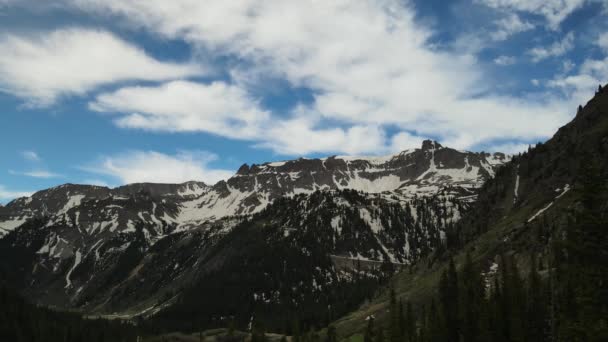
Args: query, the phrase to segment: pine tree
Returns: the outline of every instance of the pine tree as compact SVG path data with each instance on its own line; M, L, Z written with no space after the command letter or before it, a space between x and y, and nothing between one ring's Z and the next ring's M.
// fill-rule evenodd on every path
M374 339L375 335L374 320L373 316L369 316L368 318L368 322L366 330L364 336L364 342L372 342L376 341Z
M400 299L398 304L399 310L399 319L398 317L399 325L399 332L400 336L399 340L403 341L404 340L404 336L406 336L407 318L405 313L403 304L401 300Z
M337 342L337 338L336 329L333 325L328 326L326 342Z
M458 292L458 278L453 259L450 259L448 269L442 273L439 285L439 297L443 314L442 317L445 323L446 331L446 341L451 342L459 342L458 301L459 301Z
M405 331L404 335L405 337L403 340L410 342L412 342L416 341L416 320L413 311L411 302L408 301L406 306L405 325Z
M544 340L544 333L546 330L546 303L540 278L536 268L536 259L533 254L530 261L530 269L528 277L528 283L527 290L525 331L526 341L540 341Z
M384 337L384 333L383 328L379 325L378 325L376 334L375 335L375 342L386 342Z
M519 274L516 262L513 258L507 258L504 254L501 258L500 272L501 278L501 287L502 292L500 298L499 305L500 309L498 321L501 326L503 338L509 341L523 341L524 337L524 330L525 294L522 280Z
M390 313L389 332L389 336L390 342L401 342L401 337L400 330L401 330L399 318L399 306L396 298L396 294L393 288L391 288L390 293L390 298L389 307Z
M480 330L480 315L482 303L485 297L482 280L479 273L474 266L470 254L467 253L462 272L462 280L463 284L462 295L462 331L463 339L466 341L474 342L479 340Z
M256 320L253 324L253 326L251 334L251 342L264 342L266 341L265 330L263 326L260 322Z
M581 196L581 204L572 215L567 228L565 246L565 256L562 267L563 275L559 278L558 291L560 298L558 340L602 341L608 338L608 235L606 231L608 224L605 205L608 198L605 174L594 159L590 156L582 167L580 182L577 191Z

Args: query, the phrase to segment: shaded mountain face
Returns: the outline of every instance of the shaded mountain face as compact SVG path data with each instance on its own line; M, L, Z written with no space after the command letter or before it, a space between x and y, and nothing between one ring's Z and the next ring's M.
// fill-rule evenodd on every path
M69 184L38 192L31 197L17 199L0 209L0 226L6 235L0 241L0 275L41 303L80 309L90 313L149 316L173 306L178 313L184 302L211 302L231 291L240 300L208 307L205 316L211 326L231 312L243 322L256 310L278 313L280 308L296 313L302 311L304 305L335 308L327 317L342 314L364 299L396 267L414 262L439 247L444 239L446 230L458 221L476 197L477 189L510 158L502 154L470 153L443 147L433 141L425 141L421 147L391 156L370 158L332 157L321 159L302 159L241 167L234 177L211 186L198 182L179 184L133 184L115 188ZM368 285L345 302L339 293L356 289L355 283ZM335 293L319 302L311 299L320 292ZM287 266L295 268L306 265L306 270L284 275ZM190 288L205 289L205 298L192 296L200 291L183 291ZM296 294L303 300L293 303L293 290L294 286L304 292ZM232 283L228 289L220 284Z
M557 251L571 244L566 238L577 224L578 216L584 206L591 206L584 203L584 184L589 181L589 174L584 171L590 167L599 171L596 175L599 189L608 183L608 84L592 98L584 107L580 107L572 121L559 129L552 138L531 148L504 165L479 190L477 199L458 222L447 231L447 251L430 257L411 268L409 272L401 272L391 281L397 297L404 302L412 302L414 308L430 304L432 298L436 298L442 271L448 269L449 259L453 257L457 270L463 267L467 253L471 256L475 269L480 271L489 289L501 268L501 256L506 256L514 261L523 279L529 277L531 255L537 260L540 277L552 281L551 288L557 288L563 279L556 264L556 256L564 252ZM367 317L374 314L379 324L389 322L389 292L385 291L368 305L364 305L336 322L338 335L343 338L365 331ZM575 282L587 283L600 289L602 282L587 282L583 275L590 273L582 268L594 269L590 274L604 274L605 256L601 248L590 249L585 245L574 246L586 251L589 257L580 268L574 270ZM608 217L608 203L605 192L599 190L598 201L590 204L597 209L593 218L597 222ZM597 245L604 243L606 234L592 235ZM600 300L589 305L599 305Z
M484 184L479 193L479 197L472 210L460 224L460 232L464 241L471 239L488 230L506 216L526 212L525 217L521 218L514 228L523 229L529 224L540 220L547 214L551 214L560 202L565 201L576 189L581 177L581 169L591 163L604 170L608 169L608 90L605 86L602 91L597 93L584 107L580 106L573 120L558 130L551 139L532 148L519 156L514 157L511 162L504 165L494 177Z

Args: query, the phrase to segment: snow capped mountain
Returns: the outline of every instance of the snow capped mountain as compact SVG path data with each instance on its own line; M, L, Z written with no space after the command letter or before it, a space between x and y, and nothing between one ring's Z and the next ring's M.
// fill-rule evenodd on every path
M496 168L510 159L502 153L494 154L463 152L443 147L434 141L425 141L420 149L407 150L395 155L380 157L363 158L334 156L321 159L303 159L241 166L234 177L216 184L202 197L182 203L182 209L177 219L182 223L217 219L228 215L245 215L259 212L275 199L300 194L309 194L315 191L349 189L370 193L388 193L405 198L411 198L419 196L431 196L443 191L447 191L454 196L473 198L476 190L487 179L493 176Z
M51 223L66 220L78 225L91 232L104 230L127 229L132 226L134 221L152 222L162 226L172 223L179 210L176 203L199 197L208 191L209 187L201 182L189 182L181 184L161 184L139 183L122 186L114 189L98 186L67 184L37 192L30 197L19 198L0 208L0 236L20 226L31 218L51 217ZM137 213L129 214L140 198L153 199Z
M285 258L306 258L314 255L324 276L318 279L303 275L300 281L315 281L315 288L361 279L351 275L352 261L366 262L374 268L382 263L409 264L437 248L446 237L446 229L459 220L476 196L477 190L509 157L499 153L492 154L465 152L443 147L434 141L425 141L421 147L390 156L361 158L336 156L320 159L303 159L242 166L234 176L211 186L196 181L179 184L132 184L112 189L105 187L68 184L37 192L30 197L16 199L0 209L0 258L6 260L17 259L13 281L44 304L75 307L93 312L153 313L171 302L160 300L201 279L224 267L241 269L240 263L256 254L246 242L252 228L265 232L258 242L262 246L269 244L286 254ZM285 251L286 246L298 251L297 256ZM277 294L270 291L262 298L269 298ZM232 241L240 241L244 245L238 248Z
M140 183L127 185L113 189L105 187L67 184L38 192L27 198L20 198L0 208L0 234L5 234L34 217L50 216L61 219L71 212L71 219L93 231L98 230L131 229L135 221L154 223L165 228L172 225L186 228L210 220L217 220L227 216L252 214L258 212L278 198L300 194L309 194L315 191L349 189L370 193L387 193L404 198L435 195L445 190L457 197L474 198L476 189L487 179L494 175L496 167L508 161L509 157L501 153L492 154L465 152L443 147L434 141L425 141L420 149L407 150L392 156L363 158L334 156L321 159L303 159L241 166L234 177L211 186L198 182L189 182L181 184L162 184ZM134 216L122 214L124 206L135 197L144 194L150 198L150 205ZM95 214L81 216L81 210L70 210L82 206L85 210L94 206ZM102 208L89 202L102 201L106 206ZM88 226L94 222L96 227Z

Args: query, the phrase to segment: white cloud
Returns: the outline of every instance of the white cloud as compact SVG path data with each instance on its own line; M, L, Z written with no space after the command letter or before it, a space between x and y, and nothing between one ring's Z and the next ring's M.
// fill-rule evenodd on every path
M211 54L236 57L247 65L237 69L236 85L205 85L181 82L146 88L128 88L100 96L91 106L98 110L122 112L117 122L124 127L176 131L203 130L226 136L239 136L279 152L299 154L332 150L349 153L366 152L376 143L385 142L374 149L380 153L392 147L392 141L383 130L388 126L395 126L407 131L415 130L422 136L441 136L459 148L468 148L487 140L500 139L530 140L549 136L569 119L574 110L566 99L539 94L521 99L493 93L491 75L486 75L473 56L452 51L441 51L427 41L434 33L416 20L413 8L398 1L334 1L326 2L253 0L223 1L200 1L75 0L82 10L98 13L113 13L135 25L172 39L183 39ZM314 95L313 103L303 103L287 117L273 117L246 95L252 87L263 88L267 79L285 79L293 86L309 88ZM213 99L213 111L201 103L203 110L194 108L196 93L209 94L214 88L222 89L216 93L239 93L237 100L227 104L220 99ZM216 121L204 113L218 113ZM229 105L231 115L219 107ZM143 94L155 106L145 104ZM366 135L364 141L352 141ZM235 125L238 133L230 133Z
M494 59L494 63L498 65L505 66L512 65L516 63L516 58L513 56L506 56L502 55L504 56L500 56Z
M35 178L54 178L63 177L59 174L43 170L34 170L32 171L23 172L22 175L23 175Z
M321 152L326 153L335 152L339 152L351 155L370 153L380 153L385 150L385 142L386 140L384 131L376 125L354 125L347 128L317 128L314 122L304 117L278 122L268 131L268 137L261 142L256 146L261 147L271 148L279 153L292 155L307 154L315 152Z
M56 178L63 177L62 175L45 170L20 171L9 170L8 172L13 175L26 176L36 178L46 178L44 179L52 178Z
M82 184L92 185L99 186L107 187L111 187L107 182L102 180L96 179L84 179L86 180L82 181Z
M200 67L190 64L178 64L158 61L150 57L142 50L115 36L109 32L79 28L70 28L30 35L5 34L0 36L0 90L13 94L26 100L30 105L47 106L55 102L60 96L81 95L103 84L132 80L161 81L203 74L204 70Z
M32 192L10 190L6 188L2 185L0 185L0 200L11 200L20 197L26 197L31 196Z
M383 129L377 125L354 125L344 128L340 127L322 128L323 118L319 113L313 113L310 108L300 107L293 111L293 117L287 118L275 116L261 108L257 101L249 96L241 87L220 82L205 84L183 81L173 81L159 86L122 88L112 93L102 94L89 106L93 109L102 112L117 112L119 116L116 122L121 127L174 132L203 131L235 139L254 141L257 147L269 148L278 153L296 155L318 152L339 152L349 154L380 152L385 148L386 138Z
M548 82L548 86L561 90L565 93L570 94L573 104L583 104L587 102L590 95L596 91L599 85L604 85L608 79L608 57L601 59L586 59L577 69L566 75L559 74L553 79Z
M527 21L522 21L518 15L514 13L511 13L504 18L503 18L495 22L497 30L491 33L490 36L494 41L501 41L505 40L511 36L515 34L531 30L535 27L533 24Z
M21 153L23 158L29 161L37 162L41 160L41 159L37 153L34 151L28 150L26 151L22 151L22 153Z
M119 126L129 128L140 128L155 131L170 131L174 132L195 131L204 131L232 138L245 139L251 139L262 134L262 124L267 124L270 118L270 114L259 107L257 101L251 97L241 88L221 82L214 82L210 84L203 84L186 81L173 81L158 86L140 87L126 87L113 92L100 95L89 105L93 110L104 112L117 112L122 113L116 121Z
M211 168L207 165L217 157L212 154L200 151L182 151L173 156L154 151L132 151L120 155L104 157L100 162L86 168L87 171L114 177L124 183L148 182L161 183L180 183L193 180L213 184L220 180L229 178L235 172L227 170Z
M495 144L488 147L489 152L500 152L508 154L513 155L527 151L530 145L529 144L517 143L503 143L499 144Z
M570 31L563 39L545 47L536 47L529 50L527 52L535 63L551 57L556 57L564 55L574 47L574 34Z
M597 45L607 53L608 53L608 32L604 32L606 33L603 33L599 36L597 41ZM607 5L608 7L608 4Z
M416 136L406 132L401 132L394 135L391 139L391 152L402 151L408 149L416 148L420 147L424 138Z
M523 12L541 16L546 20L548 27L555 30L559 28L560 24L572 13L583 6L588 0L476 0L476 1L489 7L498 9Z
M562 64L562 69L564 73L568 73L573 70L576 66L576 64L570 60L564 60Z

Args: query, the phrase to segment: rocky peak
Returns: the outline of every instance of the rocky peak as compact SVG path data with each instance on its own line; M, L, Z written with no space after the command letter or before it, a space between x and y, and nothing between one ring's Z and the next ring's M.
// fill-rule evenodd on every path
M250 169L249 165L245 163L246 164L241 165L237 171L237 175L245 175L249 174L250 170Z
M177 224L189 226L194 222L213 221L227 216L252 214L260 211L273 201L282 197L291 197L298 194L310 194L319 190L325 191L349 189L370 193L391 193L398 197L407 198L435 195L447 188L450 195L474 198L476 189L487 179L493 176L496 168L509 160L504 154L494 154L464 152L441 146L437 141L425 140L419 149L407 150L394 155L365 157L339 156L318 159L302 158L292 160L240 166L235 176L211 186L195 181L178 184L135 183L115 188L68 184L36 193L30 198L13 201L0 219L0 226L8 226L1 221L12 221L10 228L26 219L42 215L54 215L61 214L90 200L138 198L142 200L175 205L178 209L174 218Z
M422 142L422 146L421 149L425 151L428 150L432 150L442 148L442 145L437 142L438 141L430 140L425 140Z

